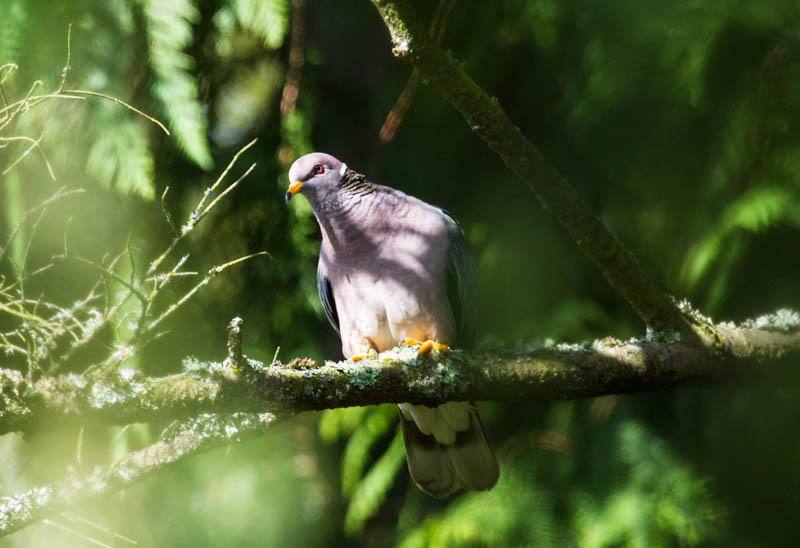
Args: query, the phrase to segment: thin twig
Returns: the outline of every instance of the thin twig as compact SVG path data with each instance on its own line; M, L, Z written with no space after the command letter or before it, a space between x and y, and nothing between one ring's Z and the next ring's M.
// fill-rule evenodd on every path
M18 66L14 63L6 63L0 67L0 99L2 100L4 108L8 103L4 90L2 86L6 81L9 76L15 71L18 70Z
M1 130L12 121L25 105L27 104L36 88L45 84L40 80L36 80L33 84L24 98L1 109L0 110L0 115L16 107L15 111L8 115L7 119L0 127Z
M32 107L46 100L53 99L84 100L87 98L83 96L69 95L63 92L61 93L48 93L40 95L28 95L24 98L11 103L0 109L0 115L4 115L16 108L3 123L0 127L2 129L21 111L23 107ZM34 88L44 83L38 80L34 84Z
M387 115L379 133L379 139L384 143L390 142L394 137L406 113L412 102L421 78L418 70L415 66L405 87L398 98L394 106ZM455 4L455 0L440 0L434 13L430 24L429 33L437 45L441 43L450 14Z
M260 437L281 420L271 413L231 413L227 414L203 414L173 426L155 443L140 450L132 452L113 464L106 466L97 466L90 474L70 476L58 482L36 487L14 496L0 498L0 536L8 535L30 524L73 507L78 503L117 492L165 468L173 466L189 457L220 447L253 439Z
M148 331L155 327L191 298L201 288L207 284L212 278L231 267L240 263L259 256L268 256L271 260L272 256L267 251L261 251L236 259L224 264L216 266L210 269L204 278L175 303L171 304L161 315L148 326Z
M63 93L70 94L92 96L103 98L111 101L125 107L148 120L156 125L167 135L172 135L169 131L160 121L127 103L115 97L97 92L85 90L67 90Z
M32 144L12 163L2 172L2 175L6 175L20 162L35 148L40 152L51 178L55 183L56 178L51 165L43 149L40 144L44 136L44 131L37 140L26 136L0 137L0 142L26 141Z
M168 209L166 202L166 197L170 187L166 186L161 196L161 205L162 211L165 217L168 224L173 232L173 236L178 236L179 232L174 223L171 215Z
M43 523L54 527L71 534L88 542L102 548L115 548L112 546L104 543L86 535L76 530L54 521L49 519L43 519Z
M14 71L18 70L18 65L14 63L7 63L0 66L0 85L5 83L7 79Z
M442 51L419 21L412 3L407 0L372 0L391 36L394 56L412 62L422 75L465 119L471 128L535 194L543 206L555 216L578 246L605 276L612 287L630 304L646 325L658 330L673 330L697 344L701 344L702 336L652 277L642 270L636 259L597 218L571 185L545 159L541 153L525 136L498 103L473 81L454 57Z
M216 204L218 200L215 200L209 207L202 209L208 196L214 193L242 154L257 142L257 139L253 139L235 154L227 166L212 185L204 191L203 195L198 203L190 214L189 218L179 234L162 254L151 263L146 273L148 275L153 274L158 267L169 254L176 248L178 244L197 224L210 210L212 206ZM238 184L238 180L233 184Z
M143 304L147 303L148 299L140 290L130 283L103 266L83 257L73 256L69 256L65 258L84 263L91 266L100 271L103 275L108 277L119 283L131 291Z
M238 186L254 169L257 163L253 163L245 172L215 198L203 211L195 220L195 225L214 208L219 201Z
M77 515L65 512L59 514L66 519L79 522L92 527L117 538L123 541L134 545L138 545L138 542L122 535L112 530L102 526L92 521Z
M37 315L32 314L23 308L16 308L9 306L4 303L0 302L0 310L6 313L26 321L32 322L52 331L56 330L59 326Z
M11 244L19 232L26 222L29 216L41 209L46 207L55 201L75 194L80 194L86 191L79 189L65 191L66 187L61 187L48 199L27 211L9 236L4 247L0 247L0 260L1 262L5 254L6 250L10 248Z
M27 239L25 250L22 259L22 263L19 271L20 273L20 288L24 287L23 286L22 280L26 278L24 274L27 269L28 260L31 248L40 224L48 208L45 205L39 212L38 216L32 225L30 233Z
M203 206L207 197L215 192L224 179L241 156L246 151L250 148L257 142L257 138L252 140L239 150L233 157L229 163L217 179L204 193L193 212L193 213L198 215Z
M67 33L67 54L66 63L62 72L62 78L60 83L57 89L56 93L61 93L64 89L70 68L71 64L71 28L73 24L69 23Z
M20 285L29 279L37 275L47 271L51 269L55 265L52 263L48 263L27 274L23 273L23 275L17 278L18 279L4 289L11 289L16 287Z

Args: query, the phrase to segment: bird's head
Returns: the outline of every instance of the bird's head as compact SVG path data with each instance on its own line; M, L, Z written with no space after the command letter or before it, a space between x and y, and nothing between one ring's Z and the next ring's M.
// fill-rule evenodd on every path
M284 198L287 204L296 193L311 193L316 194L317 190L325 187L332 188L340 183L347 169L346 165L331 155L323 153L315 152L300 157L293 163L289 171L289 178L290 184Z

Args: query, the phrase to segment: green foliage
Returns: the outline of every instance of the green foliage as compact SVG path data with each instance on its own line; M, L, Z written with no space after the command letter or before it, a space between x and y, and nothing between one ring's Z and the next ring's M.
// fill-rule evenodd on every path
M153 87L155 95L160 99L173 129L178 143L187 155L198 165L204 169L210 169L212 162L206 137L207 121L198 99L197 84L196 78L190 72L194 67L194 60L185 50L192 42L192 24L198 22L199 12L192 0L144 0L144 11L147 22L147 31L149 46L149 58L156 77Z
M0 259L0 289L8 290L3 304L20 299L8 286L26 272L28 339L51 340L39 320L52 320L47 301L68 309L83 298L100 273L92 267L32 273L65 249L103 265L131 244L113 272L126 282L133 274L149 296L154 281L143 274L149 263L174 237L154 201L169 187L164 206L178 221L185 219L212 181L202 170L227 159L252 135L260 138L239 165L257 162L255 172L182 243L199 269L266 248L275 260L249 263L210 283L206 291L162 323L132 363L155 375L176 371L184 356L223 357L225 325L233 315L245 317L245 353L268 362L280 345L280 357L340 358L340 343L323 318L314 280L319 231L304 199L283 205L287 167L294 158L313 149L331 152L371 178L447 208L462 222L479 263L480 337L503 345L642 335L642 324L559 228L442 100L422 82L393 141L380 144L376 132L409 78L409 67L392 59L386 30L368 2L305 2L306 42L288 45L289 19L302 4L281 0L4 1L0 2L0 61L20 66L1 84L5 102L23 98L36 80L45 81L36 93L57 89L65 62L67 24L72 23L72 59L67 86L112 95L168 122L172 138L129 110L97 97L39 102L0 130L0 137L40 137L44 158L36 148L0 179L0 247L29 211L62 186L88 192L50 206L36 229L31 215ZM296 418L262 443L210 456L84 512L88 517L145 545L235 545L508 546L781 546L795 541L786 529L796 513L797 441L787 435L800 408L794 381L777 388L748 386L547 405L498 402L481 407L486 427L500 457L501 479L495 489L436 502L418 493L404 469L394 406L345 409ZM779 308L800 308L798 236L800 221L800 15L795 1L676 1L507 0L459 5L448 18L442 45L454 54L655 277L674 295L688 298L716 319L739 319ZM25 489L61 475L78 442L69 435L10 458L0 482L8 489ZM105 436L86 428L83 468L146 444L164 425L148 425ZM129 298L90 352L75 354L73 364L99 363L129 337L139 301ZM278 108L292 46L306 52L295 109L282 114ZM46 525L32 528L10 544L84 546L86 541ZM198 281L187 273L162 288L159 304L178 300ZM23 154L29 144L1 142L0 173ZM129 295L120 281L108 280L109 309ZM0 334L7 336L21 318L0 311ZM55 350L73 338L63 331ZM5 357L24 370L18 353ZM58 180L50 181L45 156Z
M401 544L402 548L460 546L557 546L572 545L587 548L597 548L617 546L650 547L703 544L713 539L720 519L720 510L706 488L706 483L669 451L665 444L635 420L623 420L614 425L610 448L605 440L597 448L590 438L584 439L577 433L583 418L573 413L574 404L559 404L560 411L552 414L548 426L554 432L572 432L571 437L582 444L578 454L549 454L543 451L547 437L540 434L526 435L509 451L501 451L502 476L496 487L488 493L472 493L461 496L444 510L429 517L406 535ZM592 480L569 484L568 479L587 466L592 471ZM602 457L596 465L590 461L599 449L611 450L614 455Z
M773 185L762 185L748 191L726 207L717 224L690 250L685 268L685 275L690 284L695 284L710 268L728 241L738 236L737 232L742 231L756 234L761 233L778 224L785 223L800 229L800 194L790 189ZM735 255L727 260L722 267L730 267L731 261L736 259ZM728 269L723 268L723 273Z
M342 492L346 495L351 495L358 484L362 481L372 447L377 442L388 432L389 428L396 424L397 414L396 406L391 405L380 406L368 415L349 435L348 442L342 457L342 470L341 474Z
M367 519L376 514L385 500L387 492L394 482L395 478L405 462L405 452L402 434L398 429L388 448L354 489L344 522L345 533L352 536L361 532Z
M216 121L212 131L213 141L220 146L230 146L241 141L247 135L269 121L270 111L284 78L282 68L277 60L267 58L254 66L240 69L222 87L215 111Z
M96 56L96 52L114 50L121 39L131 38L135 34L129 5L117 2L99 4L97 10L83 13L66 9L65 18L55 30L61 40L48 42L48 53L37 55L29 49L48 30L38 25L37 16L48 7L36 2L13 2L3 9L9 9L9 32L2 31L0 58L15 62L20 68L3 81L4 100L10 103L23 98L31 90L31 102L4 130L18 136L33 138L41 135L39 149L44 159L50 158L47 168L52 178L71 178L79 165L85 165L88 172L102 187L115 188L123 194L136 194L146 199L152 198L154 190L152 153L147 141L149 129L135 113L103 102L113 96L127 97L124 82L134 62L132 50L118 49L114 60ZM34 100L35 97L66 90L83 88L95 92L110 94L105 98L69 95L63 100ZM69 52L74 59L96 58L99 64L64 65ZM88 117L95 122L81 132L74 130ZM62 143L81 141L81 146L71 150ZM56 57L62 65L55 72L51 65ZM76 22L73 29L68 44L68 29L72 21Z
M318 425L318 431L321 438L327 442L332 442L342 437L351 435L354 430L360 426L364 418L371 412L372 408L368 407L353 407L341 409L327 410L322 413Z
M578 546L594 548L624 545L634 547L657 547L674 545L676 540L682 545L695 545L712 540L721 515L706 489L706 481L699 478L673 455L661 440L654 438L640 423L629 421L618 425L617 462L624 468L626 477L622 484L600 500L594 499L582 493L575 495L575 527L579 532Z
M104 127L115 127L114 131L101 136L90 146L87 161L87 173L104 187L108 187L113 183L115 188L122 194L135 194L149 201L154 197L153 173L154 169L152 156L141 133L141 124L131 118L127 112L115 105L104 105L99 108L97 120Z
M428 518L404 538L399 547L406 548L472 546L532 546L551 547L564 546L554 536L555 531L553 497L539 487L531 488L532 475L524 474L506 465L499 483L488 493L464 495L449 505L445 511Z
M26 26L27 12L25 8L25 0L8 0L0 4L0 66L5 64L14 62L19 59L20 51L23 44L23 33Z
M289 17L289 0L233 0L232 7L238 20L243 27L262 40L265 48L275 49L281 46L288 27Z
M341 459L341 485L342 493L350 498L344 525L347 534L354 535L360 532L366 520L377 513L405 460L405 456L402 435L396 427L398 414L396 405L383 405L375 407L353 408L324 411L319 424L320 435L329 442L347 436L347 443ZM378 459L373 459L376 447L385 439L391 428L396 430L391 442Z

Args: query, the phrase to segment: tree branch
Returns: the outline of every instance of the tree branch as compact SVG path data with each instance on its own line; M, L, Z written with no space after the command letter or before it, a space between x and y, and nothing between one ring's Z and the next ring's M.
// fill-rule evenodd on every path
M180 424L169 427L157 442L141 450L130 453L112 465L96 467L92 474L72 476L58 482L34 488L16 495L0 498L0 536L8 535L49 515L69 508L82 502L119 491L148 476L191 456L223 446L253 439L261 435L277 423L277 416L267 413L234 413L227 415L204 414Z
M186 361L183 373L161 378L147 378L131 368L94 377L71 374L29 382L16 370L0 369L0 433L55 427L78 423L124 424L157 420L180 420L205 413L264 412L284 413L362 405L408 402L433 405L449 401L486 400L556 400L663 389L681 385L717 382L788 355L800 355L800 316L795 312L783 311L737 326L704 324L705 336L714 343L711 349L666 340L669 336L650 336L639 340L621 341L609 337L589 343L551 346L527 350L491 349L441 352L419 359L414 348L398 348L358 362L328 362L321 366L309 359L297 359L288 364L265 365L253 360L228 360L224 363Z
M683 336L685 342L700 342L692 327L681 314L679 309L640 267L634 257L606 228L593 214L577 193L530 142L499 105L496 99L489 96L466 74L452 54L443 52L431 38L406 0L372 0L390 33L395 57L411 62L451 105L462 114L473 131L502 158L510 170L526 182L544 207L554 215L587 256L603 273L614 289L623 296L647 325L659 330L676 330Z
M97 377L71 374L30 383L16 370L0 369L0 433L76 423L116 424L160 420L175 420L156 443L84 476L74 476L0 500L0 535L9 534L33 522L82 501L116 492L151 474L195 454L260 436L279 420L296 412L360 405L407 402L433 405L449 401L484 400L555 400L664 389L680 385L718 383L737 374L759 372L784 357L800 357L800 314L785 310L737 325L716 324L683 306L714 343L709 349L681 343L675 335L652 333L640 340L620 341L609 337L586 344L559 344L526 350L490 349L467 351L449 350L418 359L416 348L401 347L358 362L328 362L319 368L313 360L300 359L268 366L241 356L241 320L235 318L229 326L228 356L223 364L187 361L181 374L160 378L146 378L131 368Z

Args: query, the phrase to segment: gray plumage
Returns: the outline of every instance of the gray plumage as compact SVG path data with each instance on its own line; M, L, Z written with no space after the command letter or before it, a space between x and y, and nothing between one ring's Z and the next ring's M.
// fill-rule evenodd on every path
M446 212L395 189L374 184L333 157L322 153L311 153L296 160L289 171L290 186L286 196L287 201L297 192L306 196L320 225L322 238L317 274L318 291L328 319L341 338L343 354L348 358L374 351L381 352L396 346L405 339L431 340L450 345L463 343L471 338L472 302L475 280L474 265L458 223ZM468 490L487 490L495 484L499 473L496 460L487 440L474 403L450 402L435 408L406 404L399 405L409 470L412 478L423 491L435 497L447 496L460 488Z

